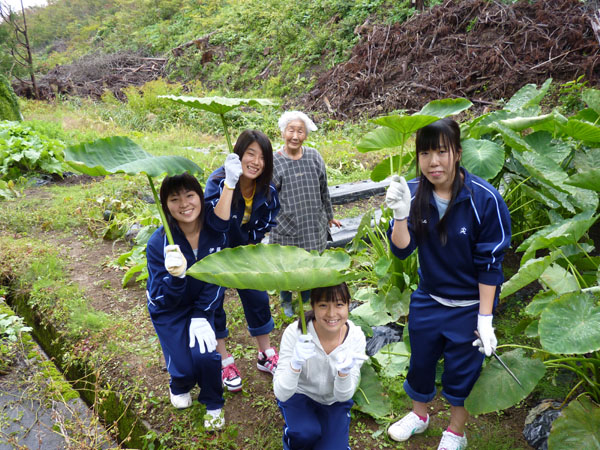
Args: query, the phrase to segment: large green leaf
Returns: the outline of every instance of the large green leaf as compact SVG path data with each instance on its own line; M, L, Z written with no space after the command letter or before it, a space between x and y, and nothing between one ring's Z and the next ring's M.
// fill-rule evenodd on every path
M534 281L538 280L540 276L552 262L552 259L549 255L542 258L540 258L529 260L521 267L518 272L502 285L502 289L500 294L500 298L504 298L529 284Z
M596 169L589 170L575 174L569 177L565 182L567 184L582 188L600 192L600 168L594 168Z
M371 180L377 182L384 180L394 173L400 173L402 167L402 175L408 180L416 177L414 159L414 154L406 152L401 160L400 155L393 155L391 161L389 157L384 159L375 166L370 175ZM394 172L392 172L392 165L393 163Z
M493 130L498 131L501 135L505 143L511 147L512 149L516 150L516 154L523 152L529 151L533 151L533 149L522 136L518 133L514 131L502 123L498 122L489 123L489 127Z
M546 94L551 84L552 80L550 77L544 83L538 90L536 84L527 84L517 91L507 103L504 108L509 111L517 111L517 110L533 106L537 106Z
M441 118L457 114L471 107L472 106L472 102L464 98L455 98L451 99L447 99L435 100L428 103L423 107L419 113L421 115L435 116Z
M97 176L119 173L133 175L144 173L152 177L157 177L164 174L171 176L185 172L193 173L202 173L202 169L190 160L177 156L154 156L148 153L127 137L116 136L97 140L92 142L78 144L68 147L65 151L65 161L75 169L88 175Z
M600 115L600 90L596 89L585 89L582 94L582 100L591 108L595 111L597 115Z
M526 117L516 117L508 119L502 120L501 119L500 123L515 131L521 131L526 129L535 127L539 127L543 125L547 126L548 122L555 122L555 116L551 113L543 115Z
M563 354L583 354L594 351L600 350L600 306L597 306L598 299L588 294L580 292L572 292L563 295L548 305L542 313L539 324L540 341L543 348L549 352Z
M205 97L201 98L188 96L161 95L157 97L170 100L191 107L199 109L216 114L222 115L232 110L241 106L275 106L278 104L269 99L255 98L233 98L214 96L216 97Z
M555 162L553 160L534 151L525 151L521 153L515 153L515 156L519 161L529 172L533 176L539 180L542 180L549 184L556 189L561 190L565 190L562 186L564 182L568 177L567 173Z
M373 357L381 366L381 372L387 377L394 378L405 374L410 360L410 352L403 342L393 342L382 347Z
M558 295L552 291L548 290L549 291L541 291L536 294L527 305L525 309L525 313L530 316L535 317L540 316L547 306L547 305L558 298Z
M187 274L203 281L230 288L243 289L301 291L321 287L337 285L352 278L352 274L348 272L350 264L350 258L346 252L340 250L326 251L321 255L316 252L310 252L294 246L283 246L276 244L258 244L225 249L209 255L196 263L188 269Z
M393 319L388 312L387 312L382 308L377 307L377 309L370 303L363 303L363 304L353 309L350 313L350 318L357 317L361 321L366 324L370 326L377 326L384 325L393 321Z
M523 387L519 386L516 382L499 363L494 359L489 360L466 400L464 405L470 414L475 415L488 413L505 409L518 403L529 395L543 376L545 372L545 365L539 360L525 357L522 349L517 349L500 355L503 361L511 370L519 380Z
M557 264L552 264L540 275L540 280L544 282L545 285L558 295L578 290L580 287L572 273L566 270L561 266Z
M487 140L466 139L462 141L462 160L463 164L468 171L477 175L487 180L491 179L497 175L503 167L505 159L504 149L494 142Z
M373 120L374 123L387 127L397 131L403 135L403 143L409 138L411 134L415 132L419 129L436 121L439 120L439 117L424 115L401 116L397 115L390 116L384 116Z
M559 417L553 422L551 432L548 438L548 450L575 449L600 449L600 407L585 396L573 401L564 409Z
M381 384L377 375L371 364L367 361L361 366L361 379L359 387L353 397L354 403L354 407L364 413L376 418L383 418L387 416L391 413L391 403Z
M399 147L404 144L406 139L402 133L388 127L380 127L370 132L363 136L357 146L357 150L363 153L373 151L390 148Z
M552 134L546 131L539 131L527 135L523 138L531 147L536 152L541 155L548 157L558 164L562 164L563 162L575 149L570 143L560 140L555 140L552 138Z
M590 123L575 119L570 119L562 128L563 132L568 135L576 139L581 140L587 142L600 142L600 127L597 126Z

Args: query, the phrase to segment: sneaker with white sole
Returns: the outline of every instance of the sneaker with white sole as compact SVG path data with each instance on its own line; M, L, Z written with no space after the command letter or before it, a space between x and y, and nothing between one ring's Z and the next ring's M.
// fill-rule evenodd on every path
M192 404L192 400L191 396L189 392L182 394L173 394L170 390L170 399L171 403L175 408L180 409L184 409L190 407Z
M429 422L429 415L427 416L427 420L423 421L418 415L411 411L411 412L395 423L388 428L388 434L393 440L401 442L409 439L412 435L422 433L428 428Z
M438 450L463 450L467 448L467 441L466 434L459 436L447 430L442 433L442 438L438 447Z
M242 388L242 379L239 371L235 363L232 355L227 355L229 356L222 361L222 383L229 391L234 392L240 391Z
M204 425L205 429L210 430L218 430L222 428L225 424L225 420L224 415L222 409L217 409L213 410L207 410L205 416Z
M259 352L257 364L257 368L261 371L269 373L274 374L276 370L278 362L278 356L277 352L274 347L272 347L267 349L263 352Z

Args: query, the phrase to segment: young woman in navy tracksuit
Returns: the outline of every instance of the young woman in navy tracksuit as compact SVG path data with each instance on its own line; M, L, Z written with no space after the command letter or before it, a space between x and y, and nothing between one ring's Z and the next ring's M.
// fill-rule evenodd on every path
M227 246L227 235L232 194L225 194L214 208L205 210L202 188L195 177L185 174L165 178L160 188L160 201L174 239L174 245L169 245L163 226L159 228L149 239L146 250L149 276L147 283L147 304L151 319L159 339L170 376L170 399L175 408L188 408L192 403L190 391L197 384L201 389L197 400L206 406L207 416L204 424L207 429L218 429L224 425L224 418L221 410L224 403L221 379L221 356L216 350L216 339L214 329L214 316L224 288L186 276L186 269L209 254L219 251ZM238 156L231 154L226 160L225 169L233 187L242 170Z
M230 226L228 236L230 247L260 243L264 236L276 223L275 218L280 208L277 191L271 181L273 170L273 153L271 143L266 135L256 130L246 130L239 135L233 150L241 161L243 171L237 186L230 187L227 183L224 168L219 168L210 175L206 187L207 208L210 208L218 203L224 192L230 192L233 196ZM269 333L275 328L269 305L269 297L266 292L248 289L238 289L250 334L256 339L259 352L256 366L259 370L273 374L277 366L278 356L275 348L270 345ZM226 316L223 306L224 291L222 291L220 304L215 313L215 326L218 345L217 350L221 353L223 366L222 375L223 384L231 391L239 391L242 387L241 375L231 355L226 352L225 339L228 335L226 324Z
M436 395L435 381L436 364L440 356L444 358L443 388L442 393L451 406L450 426L443 434L438 449L453 450L466 448L467 442L464 429L468 414L463 405L479 375L485 354L489 356L497 344L492 324L493 311L503 279L502 260L511 238L510 218L507 206L498 192L489 183L460 167L461 154L460 129L455 121L445 117L419 130L416 139L416 154L420 176L408 182L397 176L393 178L386 196L386 204L395 214L388 233L392 252L397 258L406 259L417 247L420 267L418 288L411 296L408 325L412 354L404 388L413 402L413 411L389 428L387 433L396 441L406 441L412 434L424 432L429 423L427 405ZM474 341L476 329L482 338Z

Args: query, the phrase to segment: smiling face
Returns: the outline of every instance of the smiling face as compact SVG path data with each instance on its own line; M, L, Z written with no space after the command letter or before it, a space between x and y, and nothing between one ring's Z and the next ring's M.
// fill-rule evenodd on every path
M417 155L419 167L421 172L433 186L435 192L443 198L450 198L453 182L456 175L456 164L460 159L461 155L461 151L454 152L441 138L440 143L437 148L426 150L420 150Z
M263 151L258 142L253 141L246 149L241 158L242 168L242 176L248 179L253 180L257 179L263 172L265 165Z
M305 140L307 136L307 132L305 123L301 119L297 119L288 123L283 132L282 133L282 137L284 141L284 149L289 153L296 153L301 150L302 145Z
M169 211L172 216L180 225L187 224L192 224L196 222L202 211L202 203L198 193L192 190L182 190L168 195L167 200L167 206Z
M328 335L336 335L345 325L348 319L349 311L349 304L341 300L335 301L328 301L322 300L314 303L313 308L315 317L314 324L318 334L325 333Z

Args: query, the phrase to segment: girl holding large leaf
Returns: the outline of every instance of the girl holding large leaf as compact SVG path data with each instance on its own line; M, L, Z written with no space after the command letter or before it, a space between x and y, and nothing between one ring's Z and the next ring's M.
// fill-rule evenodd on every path
M335 286L311 289L311 311L306 313L307 332L303 335L300 320L289 325L284 332L280 348L281 357L274 379L274 391L284 418L283 449L312 449L345 450L349 447L350 410L353 404L352 397L358 387L361 365L368 358L365 354L366 340L361 329L348 320L350 297L347 285L343 283Z
M170 399L174 408L186 408L192 405L191 390L197 383L201 389L197 400L206 406L207 412L204 424L207 429L219 429L225 424L222 409L224 403L221 376L221 355L215 350L217 345L214 327L215 311L224 288L186 276L186 268L202 258L227 246L232 191L228 190L215 207L205 211L203 191L196 178L187 173L165 177L160 190L160 202L172 234L174 245L169 245L164 228L160 228L151 236L146 248L148 269L147 296L149 313L160 341L170 377ZM242 171L238 155L230 154L225 161L226 181L231 186L235 186Z
M328 190L326 168L324 161L318 151L302 145L311 131L316 131L317 127L307 115L298 111L286 111L279 119L278 124L285 144L274 156L274 168L273 181L279 193L281 204L281 210L278 220L278 224L273 230L270 237L270 242L285 245L292 245L308 250L316 250L321 252L326 248L330 225L340 227L341 223L333 217L333 209ZM281 291L281 301L286 315L292 317L291 291ZM308 301L309 291L302 291L303 301Z
M511 236L509 211L501 196L489 183L460 167L462 151L459 125L446 117L418 130L416 140L416 154L420 176L408 183L401 177L394 175L386 196L386 203L395 215L388 232L392 252L399 258L406 258L418 247L420 283L411 297L408 325L411 348L410 367L403 387L413 402L413 411L388 428L388 433L393 440L403 441L427 429L429 422L427 405L436 395L435 381L437 360L444 356L443 388L442 393L451 405L450 425L443 435L438 449L455 450L466 448L467 441L464 430L468 414L463 405L480 373L485 353L488 357L498 344L492 326L493 311L503 279L501 264ZM474 340L474 331L479 331L480 339Z
M260 243L267 232L276 224L275 219L279 210L279 203L277 191L271 181L273 170L273 153L271 143L265 134L256 130L246 130L239 135L232 152L240 157L242 168L242 174L236 186L231 187L226 182L226 172L224 167L219 168L210 175L206 185L206 201L209 209L217 205L224 192L231 191L233 196L232 209L228 238L230 247ZM249 289L238 289L250 334L257 340L258 350L257 369L273 374L277 366L278 356L276 349L270 345L269 333L274 329L274 322L271 316L268 292ZM226 315L222 305L224 294L223 290L220 305L215 312L215 326L218 350L222 357L222 374L223 384L231 391L238 391L242 389L242 381L241 376L232 356L226 352L225 342L228 332L226 325Z

